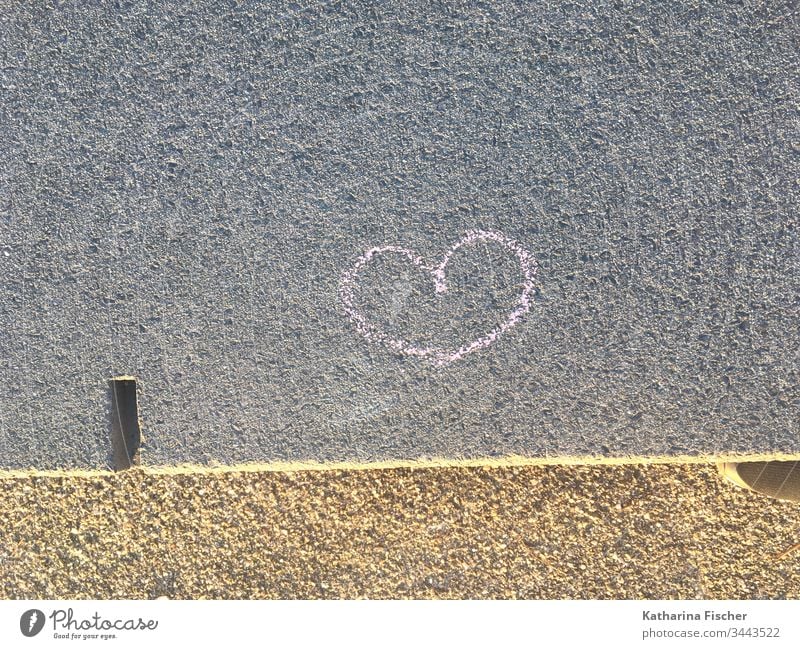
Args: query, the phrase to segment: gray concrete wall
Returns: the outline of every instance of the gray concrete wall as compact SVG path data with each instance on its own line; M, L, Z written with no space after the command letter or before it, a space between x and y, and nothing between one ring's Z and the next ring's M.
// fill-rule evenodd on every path
M292 460L366 460L518 455L662 455L776 451L800 453L798 375L800 237L798 233L798 21L793 3L654 2L438 3L400 1L320 4L229 2L3 3L0 47L0 465L7 467L98 467L110 462L108 378L121 373L139 377L144 463Z

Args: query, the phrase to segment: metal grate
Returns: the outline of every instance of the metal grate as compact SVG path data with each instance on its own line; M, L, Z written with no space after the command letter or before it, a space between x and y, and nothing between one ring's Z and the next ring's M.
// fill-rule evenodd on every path
M769 462L745 462L736 464L736 470L741 480L754 491L776 498L800 502L800 461L771 461Z
M113 378L110 382L112 409L112 420L111 439L115 470L126 470L139 463L139 450L141 442L141 436L138 415L137 392L137 381L135 377L127 376Z

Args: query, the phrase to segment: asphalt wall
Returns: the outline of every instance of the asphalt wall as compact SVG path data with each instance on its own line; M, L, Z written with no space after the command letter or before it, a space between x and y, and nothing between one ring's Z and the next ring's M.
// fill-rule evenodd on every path
M764 452L800 453L798 367L800 301L798 19L795 3L655 2L434 3L401 1L356 3L232 2L1 3L0 66L0 465L7 468L104 467L113 463L111 377L136 376L143 462L151 464L574 456L658 456Z

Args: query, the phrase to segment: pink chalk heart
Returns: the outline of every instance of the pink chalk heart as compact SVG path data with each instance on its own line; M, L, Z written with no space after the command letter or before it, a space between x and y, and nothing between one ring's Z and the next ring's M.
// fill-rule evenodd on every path
M357 260L353 267L343 274L340 284L340 297L348 316L360 334L370 342L381 343L395 351L406 355L424 358L436 366L440 367L450 364L479 349L488 347L500 336L518 323L531 306L537 265L531 254L516 241L496 231L473 230L468 232L446 252L438 265L430 266L412 250L397 246L382 246L369 249ZM370 261L383 254L390 253L401 255L418 268L432 275L435 293L446 293L448 289L445 274L446 267L452 255L462 247L485 241L497 242L518 258L524 278L522 291L518 300L503 322L485 334L455 349L448 349L440 347L424 347L393 336L368 320L354 305L354 291L358 281L359 273Z

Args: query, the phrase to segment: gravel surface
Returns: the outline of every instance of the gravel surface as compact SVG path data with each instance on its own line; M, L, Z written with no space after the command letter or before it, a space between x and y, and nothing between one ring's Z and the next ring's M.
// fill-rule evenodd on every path
M800 550L778 556L800 540L799 505L773 501L726 484L709 465L626 465L616 466L403 469L345 471L188 473L162 476L136 469L126 473L94 476L7 478L0 480L0 596L7 598L794 598L800 596Z

